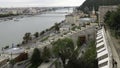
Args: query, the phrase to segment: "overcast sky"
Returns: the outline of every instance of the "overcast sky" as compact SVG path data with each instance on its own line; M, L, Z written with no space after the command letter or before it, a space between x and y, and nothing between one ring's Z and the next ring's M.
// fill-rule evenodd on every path
M82 4L85 0L0 0L0 7L43 7L56 6L78 6Z

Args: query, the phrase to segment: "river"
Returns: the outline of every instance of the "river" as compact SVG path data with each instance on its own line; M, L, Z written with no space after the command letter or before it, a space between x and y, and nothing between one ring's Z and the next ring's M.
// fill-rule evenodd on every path
M10 45L8 46L11 46L13 42L14 46L15 45L22 42L24 34L27 32L29 32L33 34L33 33L37 32L41 32L41 31L51 27L52 26L57 22L60 22L65 19L65 17L66 13L64 14L52 14L46 13L48 14L34 15L36 16L26 17L18 19L18 21L11 20L9 21L0 22L0 48ZM68 9L60 9L55 11L56 12L68 12L68 10ZM72 12L72 8L71 10L69 10L69 12Z

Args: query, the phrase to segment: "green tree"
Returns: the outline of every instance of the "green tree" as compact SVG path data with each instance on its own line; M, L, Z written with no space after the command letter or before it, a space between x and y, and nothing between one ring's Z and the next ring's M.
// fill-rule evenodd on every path
M66 59L68 59L72 56L74 49L74 44L72 40L73 39L66 38L64 39L60 39L57 41L53 43L53 51L57 57L60 57L63 63L64 68L65 66Z
M8 49L9 47L10 46L5 46L4 49Z
M82 56L78 59L77 59L73 57L75 56L71 57L75 59L70 59L66 67L67 68L98 68L98 65L96 57L97 56L96 51L95 41L90 41L89 47L87 49L83 55L84 56ZM77 54L75 53L74 53L75 55Z
M26 33L23 38L23 42L24 40L27 44L28 42L28 41L32 40L31 33Z
M77 42L77 46L80 47L84 44L83 43L81 39L79 38L81 37L78 37Z
M59 31L59 24L57 23L55 23L55 30L58 31Z
M13 65L16 63L15 60L11 59L13 60L10 60L10 64Z
M104 21L105 22L109 24L107 25L111 25L107 22L109 22L111 14L111 12L109 11L105 14Z
M38 68L36 67L38 66L42 63L41 54L41 53L38 48L35 48L32 55L31 60L30 60L32 64L32 67Z
M117 38L119 38L120 34L120 7L117 9L117 11L112 12L114 11L111 12L107 12L104 18L104 22L108 25L111 30L113 35Z
M39 37L39 33L37 32L33 35L37 38Z
M46 32L44 31L43 31L39 34L42 35Z
M45 46L42 54L43 61L48 62L51 55L50 49L46 47Z

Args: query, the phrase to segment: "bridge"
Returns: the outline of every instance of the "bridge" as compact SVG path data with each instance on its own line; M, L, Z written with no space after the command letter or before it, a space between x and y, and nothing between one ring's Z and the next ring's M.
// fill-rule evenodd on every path
M70 12L40 12L43 14L70 14Z
M70 12L71 14L70 9L74 9L72 8L53 8L51 9L47 9L39 13L44 14L70 14ZM68 11L54 11L57 10L61 10L62 9L66 9Z

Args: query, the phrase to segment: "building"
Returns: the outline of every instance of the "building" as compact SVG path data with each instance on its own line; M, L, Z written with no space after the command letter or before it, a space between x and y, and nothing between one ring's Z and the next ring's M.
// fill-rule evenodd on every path
M81 19L77 20L78 25L81 26L90 25L90 23L92 23L96 21L96 19L94 18L79 18Z
M78 25L77 20L81 19L80 18L85 16L85 15L82 11L74 10L74 12L70 14L65 16L65 20L67 24L68 23Z
M107 44L107 40L104 28L101 29L97 31L96 45L97 54L98 64L98 68L112 68L112 55L108 42Z
M28 9L30 14L36 14L38 11L34 8L30 8Z
M71 25L64 25L60 28L60 32L64 33L70 31L71 27Z
M119 6L100 6L98 10L99 19L99 23L103 23L104 22L104 18L105 14L109 11L116 11L118 7Z
M76 21L76 17L72 14L68 15L65 16L66 22L67 23L74 24Z

